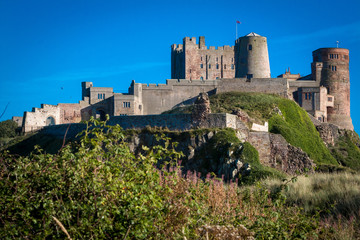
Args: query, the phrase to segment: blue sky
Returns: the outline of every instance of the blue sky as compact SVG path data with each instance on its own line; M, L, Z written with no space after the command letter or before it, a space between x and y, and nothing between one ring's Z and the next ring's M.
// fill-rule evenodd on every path
M336 47L335 41L341 41L339 46L350 50L351 110L355 130L360 131L360 94L357 93L360 88L360 4L358 0L328 1L317 0L287 1L272 0L246 1L162 1L68 0L0 0L0 115L9 102L8 108L1 120L9 119L13 116L22 116L24 111L31 111L32 107L40 107L41 103L55 104L60 103L77 103L81 98L81 81L92 81L95 86L113 87L116 92L126 92L132 79L144 83L164 83L170 76L170 47L172 43L180 44L185 36L194 37L205 36L207 46L234 45L236 19L242 22L238 27L238 37L253 31L268 38L271 74L274 78L290 66L291 72L306 75L311 72L312 51L322 47Z

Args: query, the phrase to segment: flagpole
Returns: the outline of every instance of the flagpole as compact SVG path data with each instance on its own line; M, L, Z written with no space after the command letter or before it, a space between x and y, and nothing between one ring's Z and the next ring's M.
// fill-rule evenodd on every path
M238 23L236 21L236 39L234 40L237 40L238 33L237 32L237 27Z

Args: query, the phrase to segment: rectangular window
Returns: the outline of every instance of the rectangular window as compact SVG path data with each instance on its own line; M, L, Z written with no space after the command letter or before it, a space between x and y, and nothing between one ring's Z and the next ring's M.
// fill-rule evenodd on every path
M216 67L216 69L219 69L219 64L217 64Z
M226 64L224 64L224 69L226 69Z
M203 60L202 56L201 58L201 62Z
M203 68L203 64L200 64L200 68Z
M216 59L217 63L218 61L218 56Z
M332 97L328 97L328 102L332 102Z
M232 64L231 67L231 69L234 69L234 64Z
M105 94L103 93L98 93L98 99L105 99Z
M123 102L123 108L130 108L130 102Z
M211 69L211 64L209 64L209 69Z

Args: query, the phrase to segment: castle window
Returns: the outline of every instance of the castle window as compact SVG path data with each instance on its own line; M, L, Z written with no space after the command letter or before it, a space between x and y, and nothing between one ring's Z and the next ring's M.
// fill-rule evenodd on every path
M231 69L234 69L234 64L232 64L231 67Z
M336 66L331 66L331 70L333 71L337 71L337 70Z
M200 64L200 68L203 68L203 64Z
M203 60L202 56L201 58L201 62Z
M216 77L216 79L219 79L219 77Z
M130 102L123 102L123 108L130 108Z
M209 69L211 69L211 64L209 64Z
M105 94L99 93L98 94L98 99L105 99Z
M328 97L328 102L332 102L332 97Z
M224 64L224 69L226 69L226 64Z
M248 49L250 52L252 50L252 46L253 45L249 44Z
M218 62L218 57L216 57L216 61Z
M216 69L219 69L219 64L217 64L216 67Z
M203 80L203 77L201 75L200 80Z
M231 59L232 61L233 63L233 58Z

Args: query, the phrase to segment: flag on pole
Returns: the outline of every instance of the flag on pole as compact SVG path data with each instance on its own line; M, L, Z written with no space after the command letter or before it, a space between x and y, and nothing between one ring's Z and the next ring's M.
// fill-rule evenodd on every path
M237 24L241 24L241 22L237 20L236 22Z

